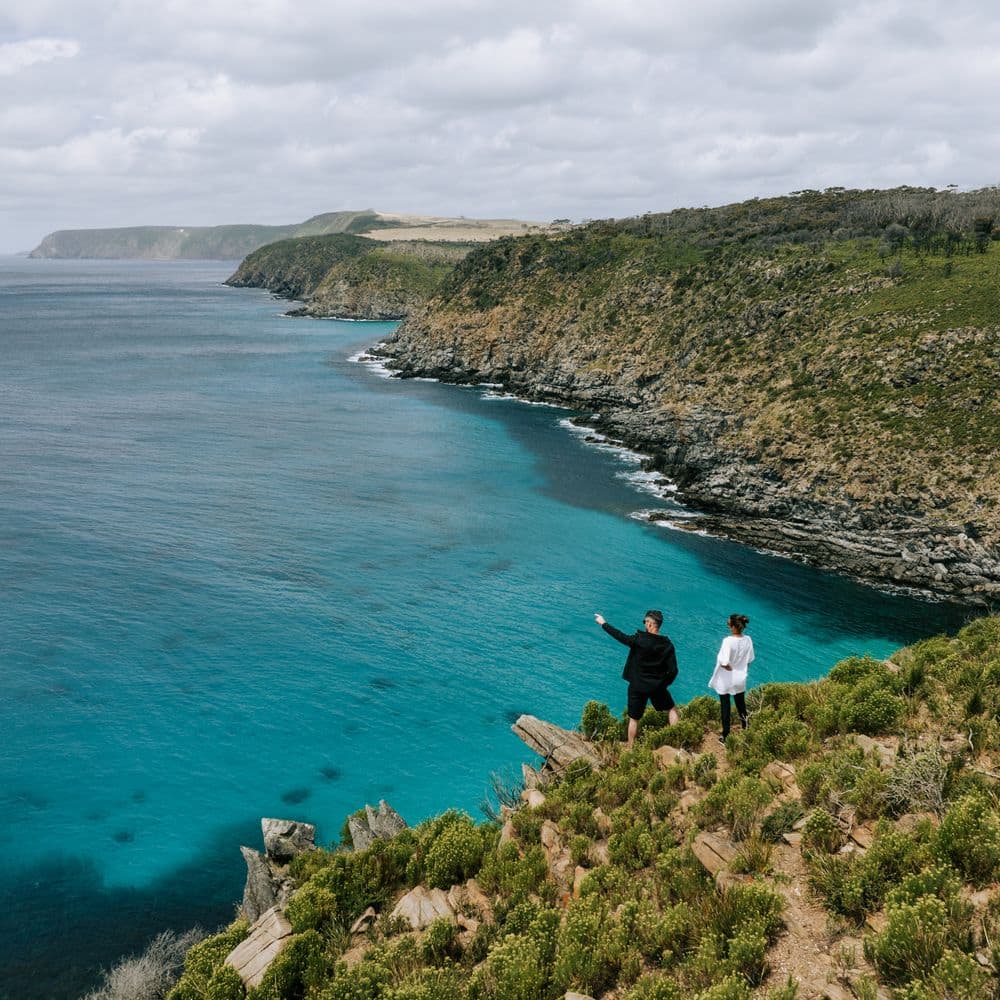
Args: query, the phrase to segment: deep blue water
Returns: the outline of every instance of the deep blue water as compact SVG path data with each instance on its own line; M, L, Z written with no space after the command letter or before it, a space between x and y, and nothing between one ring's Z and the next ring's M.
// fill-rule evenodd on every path
M346 813L384 796L412 822L454 804L475 814L491 772L530 757L508 728L521 711L573 726L589 697L623 708L622 650L592 624L595 610L630 631L648 607L661 607L680 659L679 701L704 692L728 613L748 613L757 650L753 680L816 678L845 654L888 654L900 644L962 623L962 610L893 596L726 542L652 527L628 516L651 502L623 474L635 469L616 452L589 447L560 424L567 412L486 397L484 390L384 379L349 358L390 331L391 325L289 320L265 293L221 287L233 265L221 263L77 262L0 258L0 777L0 997L76 997L96 971L165 928L226 922L243 887L240 842L258 846L260 816L290 816L318 823L321 841L334 840Z

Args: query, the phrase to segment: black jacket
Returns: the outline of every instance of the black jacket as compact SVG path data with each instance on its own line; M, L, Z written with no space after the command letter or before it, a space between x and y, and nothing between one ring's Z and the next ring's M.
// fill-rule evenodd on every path
M669 685L676 679L678 671L675 649L670 639L666 636L638 630L634 635L627 635L606 622L601 628L620 643L629 647L629 652L622 676L639 693L648 693L663 685Z

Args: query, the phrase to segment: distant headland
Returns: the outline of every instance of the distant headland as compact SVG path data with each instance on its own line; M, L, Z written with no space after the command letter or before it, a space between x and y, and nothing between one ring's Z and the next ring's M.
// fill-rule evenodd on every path
M131 259L240 259L262 246L285 239L347 233L384 241L423 240L476 243L507 236L548 230L546 225L514 219L475 219L384 213L366 209L358 211L337 211L314 216L301 223L282 225L233 224L207 227L145 226L117 228L61 230L48 234L28 256L36 258Z

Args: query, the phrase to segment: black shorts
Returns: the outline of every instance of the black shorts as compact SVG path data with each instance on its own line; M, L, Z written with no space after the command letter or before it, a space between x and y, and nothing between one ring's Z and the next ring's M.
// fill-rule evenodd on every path
M647 692L639 691L629 684L627 704L629 718L635 720L641 719L648 701L652 703L653 708L659 711L669 711L675 707L675 703L666 684Z

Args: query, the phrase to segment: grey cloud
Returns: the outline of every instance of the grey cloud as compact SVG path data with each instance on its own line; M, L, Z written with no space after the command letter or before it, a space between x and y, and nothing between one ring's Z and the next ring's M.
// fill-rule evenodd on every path
M25 250L50 229L74 226L290 221L341 207L526 218L603 217L832 185L948 184L980 186L997 181L993 99L1000 83L1000 29L986 0L845 0L837 4L809 4L794 0L704 0L696 5L658 0L573 0L563 3L374 0L370 3L260 0L238 11L218 0L147 0L111 6L92 0L8 0L0 17L0 247Z

